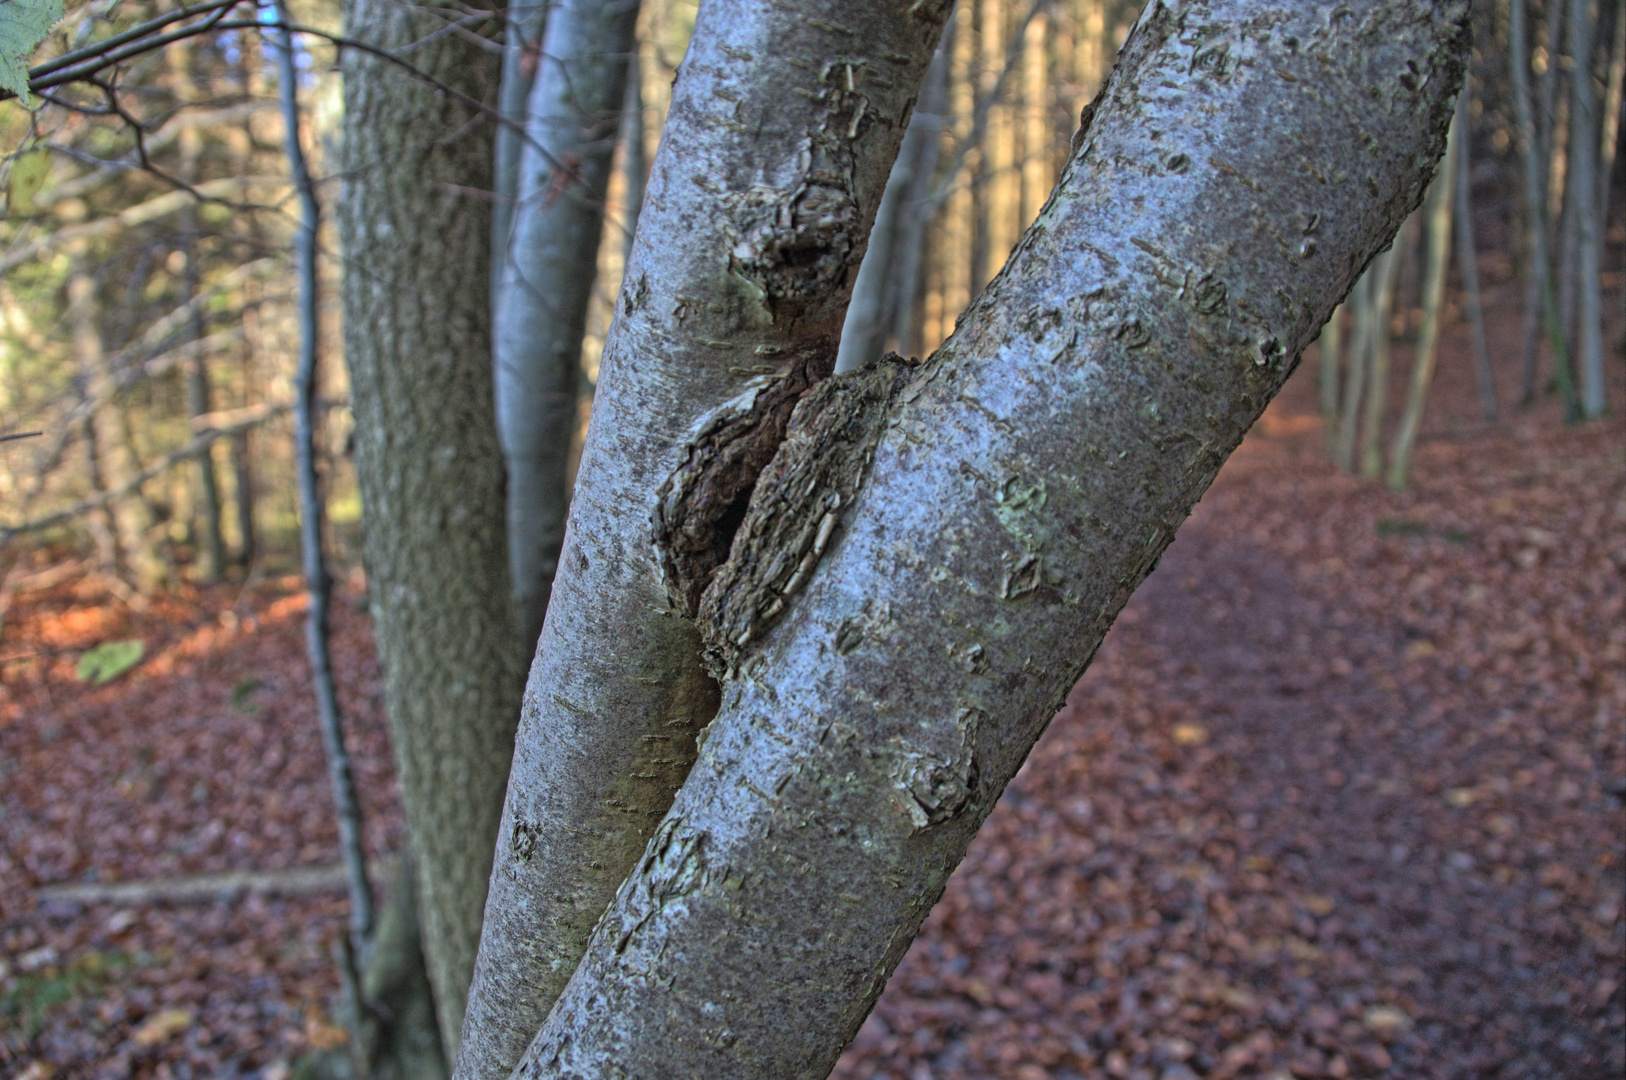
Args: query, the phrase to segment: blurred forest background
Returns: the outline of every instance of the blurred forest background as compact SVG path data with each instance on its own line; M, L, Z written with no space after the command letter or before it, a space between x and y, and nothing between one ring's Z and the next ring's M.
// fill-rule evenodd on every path
M1626 23L1619 0L1489 0L1475 4L1475 59L1446 162L1424 205L1367 273L1175 546L1009 794L837 1075L856 1077L1617 1076L1626 1065L1621 834L1626 793L1625 442L1620 128ZM5 213L0 232L0 580L0 1075L286 1076L301 1054L338 1043L330 946L343 921L333 815L299 636L299 516L294 449L298 204L285 149L275 42L248 1L218 7L224 26L0 106ZM1079 121L1141 6L1115 0L962 0L926 84L878 220L842 343L844 365L890 350L926 356L1000 267L1049 194ZM316 451L342 602L335 614L335 662L375 861L398 849L401 835L368 628L338 297L347 260L330 225L318 233L322 297ZM644 0L581 361L582 428L642 189L696 4ZM295 52L304 146L324 209L338 196L338 4L294 0ZM94 0L69 11L35 59L47 85L51 60L177 9L164 0ZM500 11L442 7L447 34L501 36Z

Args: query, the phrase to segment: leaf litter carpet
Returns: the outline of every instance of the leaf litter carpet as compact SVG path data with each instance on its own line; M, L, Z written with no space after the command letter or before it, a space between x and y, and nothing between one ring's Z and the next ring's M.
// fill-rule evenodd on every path
M836 1073L845 1080L1260 1077L1607 1078L1626 1072L1623 830L1626 826L1626 437L1612 421L1566 430L1547 407L1489 427L1443 408L1418 456L1415 489L1398 496L1327 467L1306 375L1294 380L1204 499L994 813ZM83 575L14 598L0 644L0 1077L285 1077L301 1052L335 1043L333 943L343 923L342 897L241 894L206 903L83 903L41 900L42 886L332 864L337 844L302 646L303 603L292 579L181 592L133 612ZM375 661L355 582L337 605L336 664L375 857L401 840ZM99 641L142 637L147 658L104 688L74 681L75 658Z

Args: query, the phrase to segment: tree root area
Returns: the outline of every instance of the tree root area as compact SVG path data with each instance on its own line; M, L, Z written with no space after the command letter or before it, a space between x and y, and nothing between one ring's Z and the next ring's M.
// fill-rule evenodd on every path
M1410 492L1397 495L1330 469L1315 408L1313 355L1224 470L998 807L836 1073L845 1080L1191 1080L1195 1077L1609 1078L1626 1072L1623 870L1626 782L1626 436L1614 420L1566 429L1551 399L1493 427L1477 420L1470 363L1460 347L1444 357ZM0 637L0 1068L5 1077L286 1077L299 1054L339 1044L331 947L344 922L342 896L238 893L202 902L83 903L41 898L45 886L322 866L336 861L336 834L302 645L303 600L293 579L179 592L133 611L90 578L72 577L15 596ZM399 847L400 833L372 646L354 586L336 605L336 663L374 858ZM147 646L140 666L101 688L75 681L76 657L100 642L139 637Z

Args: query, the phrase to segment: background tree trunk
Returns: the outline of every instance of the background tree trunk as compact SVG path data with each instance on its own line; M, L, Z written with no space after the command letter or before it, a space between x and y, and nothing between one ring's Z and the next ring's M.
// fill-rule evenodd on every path
M392 746L413 849L426 956L441 1034L449 1053L455 1046L475 952L526 659L514 629L505 548L502 463L497 441L491 377L489 202L464 192L490 190L493 166L489 124L446 95L381 60L345 52L345 182L339 201L339 224L347 270L344 286L345 340L356 421L356 470L362 497L372 619L383 670ZM478 99L490 100L499 78L495 57L459 36L442 34L412 50L412 62L443 82ZM428 36L442 21L393 0L346 0L347 33L387 50Z
M920 81L946 15L946 0L821 0L792 9L744 0L720 0L701 6L694 41L678 77L603 361L558 576L530 681L502 826L480 958L456 1070L458 1077L506 1077L575 966L595 923L671 802L693 759L695 734L716 711L716 685L699 664L699 640L689 617L743 510L751 483L777 443L799 394L832 369L851 283Z
M1418 202L1445 138L1468 47L1467 3L1376 3L1331 24L1315 5L1193 0L1147 7L1056 195L954 337L918 370L893 361L821 384L803 402L700 609L713 668L726 674L723 703L683 790L595 932L588 954L526 1055L517 1076L823 1077L863 1019L994 801L1077 678L1121 607L1352 282ZM642 524L629 512L619 535L630 546ZM704 55L709 27L697 27L694 50Z
M1450 239L1455 170L1457 166L1456 147L1463 133L1458 123L1452 125L1447 151L1428 193L1424 214L1427 259L1423 283L1424 321L1414 353L1405 408L1393 440L1387 477L1388 487L1402 491L1408 482L1411 459L1438 353L1438 342L1444 315L1444 293L1450 257Z
M1495 421L1499 415L1499 405L1487 342L1479 281L1471 202L1471 111L1468 106L1469 94L1467 85L1459 96L1458 109L1462 130L1457 143L1453 183L1455 235L1459 268L1463 286L1465 313L1469 326L1483 416L1488 421Z
M497 106L501 120L494 132L491 283L493 287L492 306L494 319L499 299L503 265L508 254L514 210L518 200L520 169L528 102L541 57L542 39L546 27L547 5L539 0L512 0L505 9L504 37Z
M918 250L912 260L907 245L921 243L923 228L914 228L914 199L921 188L922 173L929 177L939 132L940 118L930 109L917 108L913 113L880 202L868 244L853 287L852 299L845 316L835 371L847 372L880 358L892 327L887 318L890 298L901 293L900 282L918 270ZM929 65L921 104L928 104L932 84L946 71L946 58L939 47Z
M1524 324L1519 349L1521 380L1521 404L1528 405L1533 402L1536 390L1536 346L1544 316L1544 298L1549 283L1546 196L1541 142L1531 108L1528 72L1531 57L1527 29L1527 0L1509 0L1509 44L1511 85L1524 200L1525 262Z
M497 423L507 469L506 505L509 566L520 639L534 647L547 609L568 507L567 466L577 419L577 393L583 336L595 279L608 184L624 100L628 60L635 48L636 0L607 4L597 0L561 0L548 16L540 67L530 95L509 243L498 290L494 328Z
M361 810L344 736L332 666L329 611L332 585L324 548L325 499L316 462L319 370L320 306L318 256L320 209L302 145L302 126L297 94L298 78L292 32L280 30L276 50L286 158L301 211L294 241L295 268L298 278L297 318L298 360L294 380L294 457L299 506L301 560L308 600L306 637L311 676L334 803L341 853L347 876L350 905L350 949L344 950L346 982L353 990L359 983L353 966L356 955L364 956L374 927L374 902L363 853ZM275 10L279 20L288 21L287 9L277 0Z
M1602 339L1602 314L1599 275L1601 267L1602 229L1599 212L1600 188L1597 178L1597 103L1592 84L1595 36L1591 0L1569 0L1568 36L1572 61L1569 155L1567 170L1569 200L1574 206L1574 270L1577 311L1573 340L1580 386L1580 410L1583 418L1601 417L1606 410Z
M79 367L85 379L86 395L92 410L89 421L94 431L93 457L100 482L107 490L118 490L126 479L141 472L130 443L129 432L120 413L121 406L99 325L96 282L89 274L79 270L68 281L68 308ZM117 552L117 570L129 576L131 584L142 594L156 589L164 580L167 571L151 540L152 518L139 486L108 503L107 511Z

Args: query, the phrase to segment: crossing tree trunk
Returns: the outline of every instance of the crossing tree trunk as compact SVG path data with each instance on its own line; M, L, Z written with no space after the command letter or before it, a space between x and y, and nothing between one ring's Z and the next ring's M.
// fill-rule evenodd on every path
M947 14L947 0L817 0L792 7L745 0L716 0L703 5L673 95L603 360L559 570L530 678L499 840L479 962L455 1074L460 1077L506 1077L575 967L594 925L664 814L693 761L696 733L715 713L718 686L702 666L692 612L801 393L832 371L850 287L921 79Z
M819 383L801 402L698 609L709 666L723 681L721 706L681 793L596 928L587 953L514 1075L522 1077L703 1076L710 1078L823 1077L865 1016L989 810L1198 496L1285 379L1344 293L1420 200L1445 139L1467 48L1467 4L1394 2L1339 9L1255 0L1153 1L1140 19L1060 185L1004 269L942 349L918 368L894 359ZM624 548L644 534L630 512L618 533ZM695 52L732 27L696 26ZM600 411L626 389L604 385ZM586 484L581 501L609 494Z

